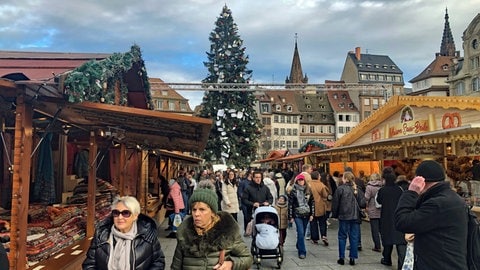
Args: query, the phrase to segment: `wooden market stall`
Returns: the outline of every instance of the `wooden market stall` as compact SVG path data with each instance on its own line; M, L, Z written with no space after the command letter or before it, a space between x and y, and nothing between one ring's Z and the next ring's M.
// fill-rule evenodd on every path
M346 166L355 167L358 162L379 162L379 171L385 166L392 166L398 174L404 174L411 179L419 162L425 159L433 159L441 162L444 166L453 186L458 187L464 182L471 183L472 189L468 191L471 195L466 201L480 207L480 188L479 181L471 181L471 160L480 158L480 97L470 97L394 96L382 107L337 141L334 148L316 151L315 156L322 159L328 158L332 161Z
M204 149L212 122L208 119L153 111L148 79L139 48L134 45L131 51L123 54L104 55L101 59L79 62L75 68L65 64L65 56L57 58L68 68L45 80L31 80L30 69L21 66L16 70L5 70L0 67L4 79L0 79L0 108L2 128L2 161L1 171L3 178L0 185L11 191L9 224L10 228L9 258L11 269L28 269L27 259L30 255L27 251L29 233L30 199L37 182L46 178L45 171L37 168L38 164L49 164L48 176L51 186L52 199L43 208L55 210L51 203L59 202L63 189L68 183L68 170L72 157L71 145L82 149L84 164L83 169L86 205L67 217L85 219L80 223L85 224L83 236L76 234L75 244L47 260L43 266L41 261L34 266L49 269L79 269L88 240L93 234L98 215L96 206L99 186L99 174L110 178L100 182L115 186L120 195L129 194L138 197L144 211L148 202L149 154L154 150L175 150L200 153ZM8 193L2 192L0 199L6 206ZM44 148L49 157L53 155L54 159L43 155ZM22 73L22 68L26 69L29 76ZM30 64L35 65L34 61L30 58ZM72 243L65 240L65 244Z

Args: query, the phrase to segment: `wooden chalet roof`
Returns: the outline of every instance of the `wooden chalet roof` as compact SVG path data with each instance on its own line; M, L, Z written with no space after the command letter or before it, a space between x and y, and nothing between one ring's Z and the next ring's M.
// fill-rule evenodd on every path
M195 152L200 153L205 147L212 121L208 119L156 111L152 111L153 107L148 79L140 50L137 46L133 46L128 53L100 54L25 53L21 52L4 54L4 59L14 59L16 64L18 59L33 59L30 64L24 63L20 65L2 65L0 52L0 71L21 74L17 76L7 76L0 80L0 89L3 99L0 105L2 115L6 116L6 125L12 124L11 104L15 102L20 91L25 95L25 101L32 104L35 111L34 118L35 129L42 130L58 131L64 124L71 128L69 135L77 135L76 139L88 142L89 132L109 127L125 130L126 134L124 141L127 146L139 146L145 149L179 150L185 152ZM113 102L114 91L123 101L115 104L93 100L79 95L82 91L80 87L93 88L92 82L84 79L92 71L106 81L97 84L104 86L101 90L111 96L109 102ZM116 79L120 78L125 88L116 89L107 83L110 77ZM35 69L38 64L43 71L42 75L28 77L29 71ZM63 74L56 74L54 79L51 70L62 70ZM113 70L102 70L108 67Z
M80 130L84 130L86 135L91 131L106 130L109 126L125 131L125 138L121 141L128 146L134 146L138 145L143 149L154 149L177 150L185 152L192 152L201 153L205 147L212 124L212 120L204 118L188 116L129 107L90 102L74 103L64 103L40 101L35 104L34 108L36 112L52 117L56 117L60 122L69 124Z
M112 54L98 53L72 53L50 52L33 52L11 51L0 51L0 77L10 79L15 81L20 80L45 80L52 79L56 76L63 73L74 69L91 60L101 60L110 56Z
M424 107L449 109L453 108L461 110L471 109L480 111L480 98L476 97L462 96L454 97L432 96L393 96L388 102L377 110L348 133L336 141L334 149L340 147L355 145L355 141L369 132L376 127L380 125L383 121L399 111L406 106L411 106ZM454 131L452 128L447 131ZM427 135L425 132L420 135Z

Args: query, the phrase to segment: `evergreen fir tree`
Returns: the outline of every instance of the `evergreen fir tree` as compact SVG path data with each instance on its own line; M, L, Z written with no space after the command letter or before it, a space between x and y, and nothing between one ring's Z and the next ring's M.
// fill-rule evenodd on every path
M255 97L253 92L244 90L234 91L222 91L220 86L213 86L212 91L206 91L203 98L200 116L213 119L213 123L205 151L203 153L203 157L207 162L216 163L221 163L238 167L247 167L255 158L260 130L259 122L255 108ZM245 54L245 47L242 47L243 42L240 38L237 27L233 19L230 9L225 5L215 24L215 28L210 34L209 39L211 43L210 52L207 52L208 61L203 63L210 74L201 82L210 84L221 83L248 84L252 71L247 69L248 58Z

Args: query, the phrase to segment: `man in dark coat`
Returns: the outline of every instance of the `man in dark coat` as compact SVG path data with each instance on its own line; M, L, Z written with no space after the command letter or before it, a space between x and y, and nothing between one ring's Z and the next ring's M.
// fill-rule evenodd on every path
M395 224L397 229L406 233L415 233L414 241L415 269L419 270L428 269L449 269L464 270L468 269L466 260L467 248L467 238L468 220L465 203L450 187L450 183L445 181L445 175L443 167L437 162L432 160L425 160L416 169L416 177L412 180L408 190L404 192L400 198L395 214Z
M270 191L268 187L263 183L263 175L261 171L255 171L253 174L253 179L245 189L242 195L242 202L245 206L247 211L246 210L249 222L252 217L253 212L257 207L262 206L272 205L273 201L273 196Z
M395 174L391 173L387 173L382 176L386 184L378 190L377 197L377 202L382 205L380 217L380 230L383 249L381 263L388 266L392 265L391 255L393 250L393 246L396 245L397 256L398 260L397 265L397 269L402 269L403 262L405 257L406 249L406 243L404 233L401 232L395 229L395 212L399 200L403 192L403 191L399 186L395 184L396 178Z

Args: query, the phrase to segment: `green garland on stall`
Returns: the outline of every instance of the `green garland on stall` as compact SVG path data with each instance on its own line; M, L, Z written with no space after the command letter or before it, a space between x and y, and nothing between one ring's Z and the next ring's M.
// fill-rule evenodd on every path
M307 152L311 151L312 146L313 147L317 147L321 149L325 149L327 148L326 145L320 142L315 140L311 140L299 148L299 153Z
M121 98L120 96L120 105L128 105L128 89L123 77L136 63L140 64L141 68L139 72L143 80L143 84L147 99L147 108L154 109L149 82L143 59L141 55L140 47L136 45L132 45L130 52L124 53L115 53L108 57L99 61L95 60L91 60L67 74L64 84L66 94L69 102L74 103L86 101L96 102L110 104L114 104L115 92L115 84L117 81L120 85ZM106 84L106 89L103 88Z

